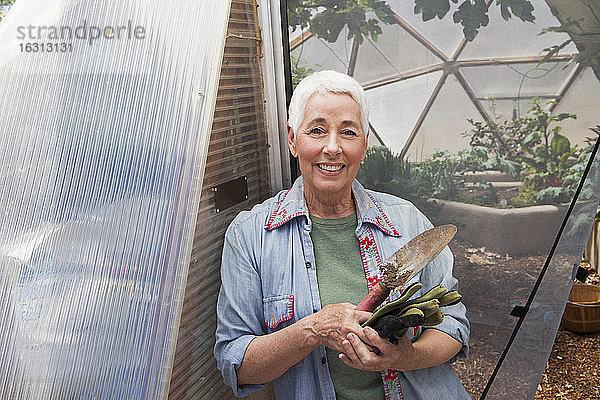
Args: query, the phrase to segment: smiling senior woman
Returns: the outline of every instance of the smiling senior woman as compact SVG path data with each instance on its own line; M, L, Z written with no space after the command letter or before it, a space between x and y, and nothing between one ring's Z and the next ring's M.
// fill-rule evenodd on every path
M390 195L366 190L355 179L360 164L366 155L368 130L368 108L362 87L352 77L332 71L321 71L306 77L294 91L289 110L288 143L292 155L298 159L302 175L291 188L237 216L227 230L222 259L222 284L218 302L215 356L224 379L237 396L248 395L273 380L277 399L468 399L467 395L448 362L467 355L469 330L465 307L462 303L442 309L446 316L442 324L428 329L414 329L411 336L393 344L379 336L373 329L360 326L372 313L355 310L366 291L380 279L379 264L414 236L431 227L431 223L409 202ZM417 297L439 283L452 290L458 283L452 276L453 256L447 248L405 286L420 280L423 286Z

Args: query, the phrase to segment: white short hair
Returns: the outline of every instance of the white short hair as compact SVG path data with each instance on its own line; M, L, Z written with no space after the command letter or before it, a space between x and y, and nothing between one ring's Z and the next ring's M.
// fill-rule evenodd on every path
M295 135L304 118L304 113L308 99L315 93L319 92L324 94L330 92L350 95L358 104L361 112L361 123L363 131L366 136L369 131L368 116L369 110L364 90L360 84L353 78L345 74L331 70L327 70L314 73L304 78L297 86L294 91L290 102L288 123Z

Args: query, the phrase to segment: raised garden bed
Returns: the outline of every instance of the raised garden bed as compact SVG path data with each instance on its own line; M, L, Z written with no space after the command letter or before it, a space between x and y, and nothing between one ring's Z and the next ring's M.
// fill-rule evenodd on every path
M452 222L459 226L457 239L468 242L476 241L479 245L494 251L502 251L512 255L547 254L554 241L557 232L562 222L568 207L567 205L545 205L516 208L495 208L450 201L440 201L443 205L437 218L439 221Z

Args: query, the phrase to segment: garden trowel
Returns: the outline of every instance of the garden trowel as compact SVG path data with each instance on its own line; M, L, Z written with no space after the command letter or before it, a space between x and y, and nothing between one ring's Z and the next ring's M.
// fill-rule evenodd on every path
M357 307L358 310L373 312L388 296L391 291L401 287L418 273L438 255L442 251L455 235L457 231L456 225L448 224L435 227L423 232L412 239L398 250L383 263L380 267L383 276L383 280L379 282L370 290Z

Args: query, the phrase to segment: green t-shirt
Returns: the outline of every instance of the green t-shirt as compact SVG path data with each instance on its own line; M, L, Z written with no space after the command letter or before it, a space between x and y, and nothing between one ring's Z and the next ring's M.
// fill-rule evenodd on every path
M313 243L319 291L322 306L329 304L348 302L357 305L367 292L367 283L363 267L358 240L355 235L355 230L357 226L357 216L354 214L346 217L335 219L325 219L311 216L312 225L311 238ZM362 371L349 367L339 359L338 352L327 348L327 359L336 394L338 400L350 400L367 399L372 400L385 399L380 372Z

